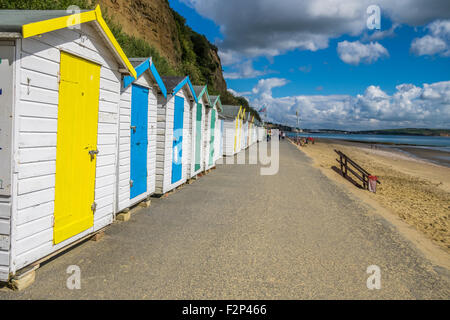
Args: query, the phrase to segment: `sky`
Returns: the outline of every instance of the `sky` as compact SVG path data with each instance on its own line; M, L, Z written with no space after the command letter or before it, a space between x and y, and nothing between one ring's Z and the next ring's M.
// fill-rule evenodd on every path
M257 111L264 107L268 110L262 114L265 120L293 126L297 124L296 112L298 112L301 128L354 130L423 127L432 128L450 128L450 0L403 0L399 1L381 0L376 2L359 0L169 0L170 5L187 19L187 24L194 30L204 35L218 47L229 91L246 98Z

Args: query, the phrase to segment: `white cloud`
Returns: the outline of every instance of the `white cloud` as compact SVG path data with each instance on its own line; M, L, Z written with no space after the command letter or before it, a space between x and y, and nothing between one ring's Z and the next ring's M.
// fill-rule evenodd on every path
M411 51L415 54L419 56L428 55L432 56L438 54L442 56L450 56L450 20L437 20L428 25L426 29L430 32L423 37L414 39L411 45Z
M258 107L264 105L268 108L267 113L269 120L296 126L296 110L300 112L301 124L303 128L328 128L357 130L404 127L447 127L450 122L450 81L425 84L421 87L410 84L398 85L394 94L390 95L377 86L370 86L361 94L355 96L345 95L316 95L308 96L304 95L274 98L272 94L272 88L284 85L288 80L275 78L260 80L253 90L253 98L251 102L253 106Z
M252 94L252 92L238 92L230 88L229 88L226 90L235 96L238 97L243 97L249 101L248 96Z
M368 44L364 44L359 41L350 42L348 41L344 41L338 43L337 51L340 59L346 63L354 65L359 65L361 62L369 64L374 62L383 57L389 56L387 49L377 42L372 42Z
M242 63L241 63L234 66L235 71L233 72L228 72L224 73L224 78L227 79L246 79L259 77L267 74L270 71L264 71L256 70L253 68L253 64L251 60L248 60Z
M328 47L329 39L336 38L345 34L353 36L361 35L366 29L366 21L368 17L366 10L369 5L373 4L373 0L275 0L181 0L196 10L199 14L212 20L219 25L224 38L223 42L218 43L223 61L225 65L240 61L243 57L250 58L258 56L274 57L288 51L296 49L314 51ZM400 1L384 0L378 0L377 4L381 7L381 12L390 18L394 24L407 24L413 26L420 26L437 19L450 19L450 1L444 0L425 1L421 0L404 0ZM373 40L389 35L375 32Z
M268 97L266 98L272 97L272 89L277 87L281 87L287 84L289 81L285 79L281 78L269 78L267 79L262 79L258 81L257 85L253 88L252 92L254 95L258 95L263 98Z
M390 29L384 30L378 30L372 33L373 34L364 33L364 34L361 40L364 42L372 41L381 40L385 38L390 38L395 36L395 30L401 25L397 23L394 23L391 27Z

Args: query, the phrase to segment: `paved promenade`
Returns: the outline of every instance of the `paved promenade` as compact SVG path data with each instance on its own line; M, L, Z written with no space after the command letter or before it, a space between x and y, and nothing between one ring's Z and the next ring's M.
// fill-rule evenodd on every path
M309 159L287 141L280 144L280 171L275 176L260 176L258 165L221 165L207 176L163 199L153 199L151 208L136 212L128 223L116 223L107 229L105 238L97 242L88 241L42 266L36 273L36 282L23 292L0 290L0 299L235 299L397 299L450 298L448 272L433 266L385 220L374 213L373 209L356 201L312 166ZM81 267L81 290L66 289L67 268L70 264ZM366 269L369 265L378 265L381 270L381 290L368 290Z

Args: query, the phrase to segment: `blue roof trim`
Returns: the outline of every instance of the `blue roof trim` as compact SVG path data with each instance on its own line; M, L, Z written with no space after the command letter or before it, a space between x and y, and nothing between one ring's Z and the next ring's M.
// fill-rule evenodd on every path
M152 73L164 97L165 98L167 98L167 90L156 68L154 64L152 63L151 62L150 70Z
M138 66L135 69L137 74L137 78L135 78L132 76L124 76L123 85L125 89L144 73L145 71L150 70L161 91L165 98L167 98L167 90L154 64L151 59L150 57L149 59L147 59Z
M125 88L126 88L131 84L138 78L147 70L150 68L151 61L149 60L151 59L146 59L145 61L141 63L138 67L135 68L137 75L136 79L132 76L125 76L123 82L124 89Z
M198 99L196 95L195 91L189 78L189 76L187 76L184 80L179 83L173 90L172 94L175 95L176 95L176 93L182 89L184 85L188 84L189 87L196 103L198 103Z

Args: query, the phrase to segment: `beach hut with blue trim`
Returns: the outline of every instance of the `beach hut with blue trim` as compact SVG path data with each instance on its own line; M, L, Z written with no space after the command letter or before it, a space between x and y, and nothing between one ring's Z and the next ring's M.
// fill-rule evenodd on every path
M99 231L114 221L117 176L119 108L122 76L136 76L136 71L122 50L102 17L101 11L98 7L94 10L73 13L64 11L14 10L0 10L0 281L6 281L25 270L33 270L41 262Z
M157 109L158 94L165 98L167 97L167 90L151 58L129 58L130 61L135 68L138 77L128 76L124 77L122 84L120 107L119 156L117 167L117 212L122 211L146 199L156 191L156 155Z
M198 102L194 107L193 116L194 121L193 124L193 133L194 137L193 142L193 158L190 177L195 176L205 170L205 165L206 161L205 158L208 154L210 138L210 124L209 120L212 103L207 89L207 85L199 86L194 85L193 87L197 96Z
M221 158L223 154L221 150L222 137L223 131L223 120L219 116L222 111L222 105L221 101L220 96L211 96L212 106L213 113L211 117L211 124L211 128L214 128L211 135L211 145L212 151L210 151L209 167L206 168L208 169L215 166L217 161Z
M193 137L192 133L193 113L194 106L199 102L189 77L165 76L161 77L167 91L166 98L162 93L158 94L157 125L157 135L156 182L156 194L161 195L166 193L185 183L190 177L192 162L192 147Z

